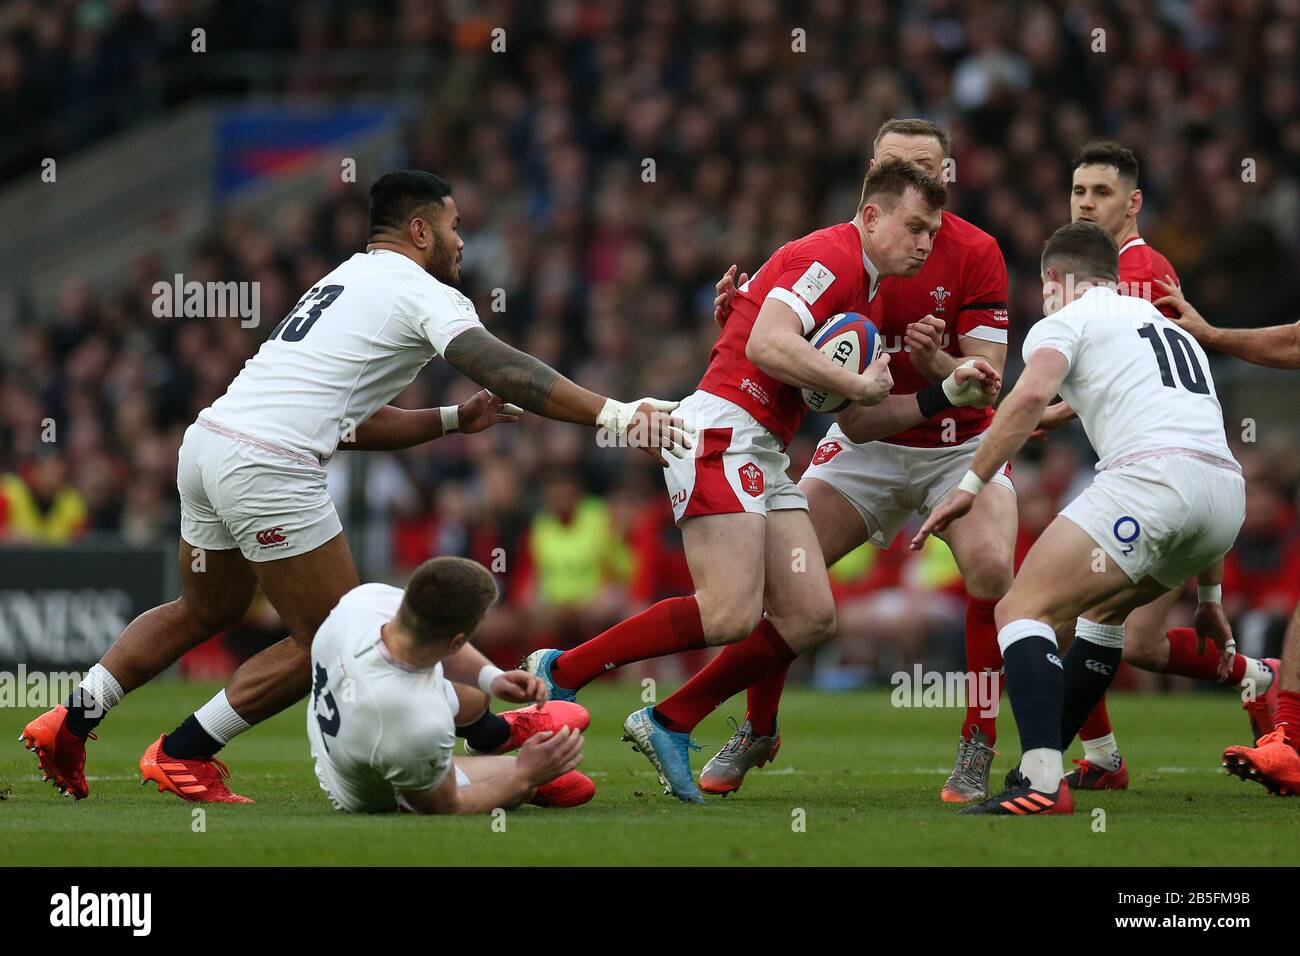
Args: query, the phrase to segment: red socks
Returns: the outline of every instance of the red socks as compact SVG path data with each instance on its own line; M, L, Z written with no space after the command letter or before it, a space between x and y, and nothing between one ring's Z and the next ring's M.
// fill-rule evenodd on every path
M1285 740L1293 748L1300 752L1300 691L1293 691L1281 690L1278 694L1277 710L1274 716L1275 726L1280 727L1284 730ZM1277 672L1274 680L1281 680L1281 675Z
M635 616L618 624L575 648L560 655L552 665L551 676L557 686L576 691L601 674L628 663L706 647L701 619L695 596L691 596L663 600Z
M790 663L796 656L773 626L765 619L745 640L726 646L720 654L675 693L654 708L654 714L662 725L671 731L688 732L730 697L758 681L772 679L779 676L782 682Z
M1220 650L1212 641L1207 640L1204 652L1198 654L1196 649L1197 639L1195 630L1191 628L1174 628L1166 633L1170 649L1169 659L1164 669L1165 673L1209 681L1218 681L1218 666L1221 654ZM1240 653L1233 657L1231 677L1226 683L1240 683L1245 671L1247 661Z
M996 716L995 701L978 699L976 693L990 685L979 676L986 672L999 672L1002 667L1002 657L997 641L998 629L993 615L997 600L985 600L967 597L965 643L967 671L975 676L974 685L968 683L967 706L961 734L963 738L969 739L971 725L976 725L987 738L990 747L996 740ZM996 686L1000 697L1002 688L1000 675Z
M750 721L752 732L759 736L772 736L776 730L776 720L779 706L789 668L788 664L776 673L752 683L747 690L747 706L745 718Z
M1108 714L1105 695L1097 703L1086 719L1078 734L1080 741L1096 740L1111 735L1113 732Z

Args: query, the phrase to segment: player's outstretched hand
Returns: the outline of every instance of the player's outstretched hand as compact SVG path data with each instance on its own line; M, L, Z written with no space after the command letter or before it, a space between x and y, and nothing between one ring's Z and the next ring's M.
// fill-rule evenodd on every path
M946 326L945 321L933 315L927 315L921 320L907 325L904 335L904 344L910 348L910 355L913 366L924 373L928 370L941 348L944 330Z
M1198 605L1193 621L1197 639L1197 654L1204 654L1207 637L1222 651L1219 666L1219 675L1221 679L1229 676L1231 669L1231 659L1236 650L1232 630L1221 603L1203 603Z
M1046 442L1049 433L1062 427L1077 416L1069 405L1062 401L1048 406L1039 422L1037 428L1030 434L1030 439L1042 443Z
M1211 328L1209 324L1186 298L1172 276L1166 275L1164 280L1154 280L1156 284L1165 294L1151 303L1158 308L1167 307L1175 312L1170 319L1199 341L1203 339L1207 331Z
M878 404L887 397L893 386L893 379L889 368L890 354L883 353L868 366L859 377L860 381L859 394L850 397L857 405L872 406Z
M515 423L523 413L523 408L507 403L489 391L484 388L458 407L459 423L459 431L468 434L480 432L498 423Z
M535 675L519 670L511 670L503 673L494 678L490 685L491 695L503 701L526 704L534 703L540 706L548 699L547 684Z
M912 551L919 551L930 534L942 532L954 521L971 511L976 495L964 490L956 489L937 506L927 518L919 531L909 544Z
M541 732L528 739L520 749L516 758L516 768L532 786L540 786L577 767L581 762L585 740L581 732L567 726L556 732Z
M747 273L741 272L737 278L738 265L732 264L715 285L716 292L714 318L715 322L720 329L724 326L731 309L732 300L737 289L748 281L749 277Z
M630 446L645 450L662 468L668 465L664 450L678 458L687 458L694 446L697 432L684 419L668 414L678 406L679 402L672 402L650 398L641 398L635 404L636 410L625 432Z

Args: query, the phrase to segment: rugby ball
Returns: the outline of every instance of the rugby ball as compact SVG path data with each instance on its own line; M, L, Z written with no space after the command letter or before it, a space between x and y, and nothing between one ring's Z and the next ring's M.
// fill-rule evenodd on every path
M833 316L813 335L810 341L813 347L838 364L857 374L861 373L880 356L883 344L877 329L871 321L858 313L849 312ZM836 413L846 408L850 403L844 396L808 388L802 390L803 401L811 410L826 413Z

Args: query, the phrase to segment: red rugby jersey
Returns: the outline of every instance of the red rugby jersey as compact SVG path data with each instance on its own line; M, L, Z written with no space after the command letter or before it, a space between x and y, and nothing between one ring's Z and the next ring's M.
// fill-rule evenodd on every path
M1163 281L1167 275L1173 277L1175 284L1180 284L1177 274L1167 258L1150 246L1140 237L1134 237L1123 244L1119 251L1119 293L1141 297L1151 301L1160 297L1165 293L1153 281L1158 279ZM1159 308L1162 314L1172 318L1177 312L1168 306Z
M770 296L788 304L800 318L807 337L832 316L849 311L867 314L878 283L875 267L866 259L856 225L851 221L816 231L780 247L733 297L731 310L711 353L710 364L698 388L739 405L788 445L807 411L799 388L778 381L755 367L745 356L745 347L762 304Z
M1005 262L994 237L946 210L930 256L916 276L893 276L882 279L870 316L882 333L884 351L891 353L890 370L895 384L891 394L913 394L932 383L911 365L910 352L902 339L907 325L932 314L946 323L941 349L960 358L959 338L965 336L1006 345L1008 329L1008 283ZM994 409L968 406L944 410L920 424L882 440L911 447L943 447L962 443L986 429ZM954 421L956 430L945 437L945 421Z

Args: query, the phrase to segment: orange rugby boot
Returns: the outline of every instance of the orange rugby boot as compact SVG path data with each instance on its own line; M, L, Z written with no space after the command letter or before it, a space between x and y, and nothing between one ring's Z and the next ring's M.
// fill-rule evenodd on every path
M233 793L224 781L231 775L225 765L217 759L179 759L168 756L163 750L164 734L149 747L141 758L139 764L143 785L150 781L156 782L160 793L169 791L187 801L246 804L255 803L252 799Z
M1223 754L1223 765L1228 772L1245 780L1253 780L1265 786L1270 793L1281 796L1292 796L1300 793L1300 753L1285 741L1284 729L1278 728L1258 740L1254 748L1238 745L1228 747Z
M541 732L557 732L566 727L581 732L586 730L590 723L590 715L586 708L576 703L552 700L547 702L539 708L533 705L499 714L510 725L510 738L492 753L499 754L509 753L520 748L526 740ZM467 744L465 748L466 755L481 755Z
M32 720L24 728L19 738L27 750L34 752L38 760L43 780L52 782L58 791L77 800L87 798L89 790L84 771L86 758L85 740L72 733L67 727L68 708L60 705ZM92 732L89 739L98 739Z
M562 808L575 807L589 802L594 796L596 789L595 783L590 778L576 770L571 770L537 788L529 803L540 807L553 808Z

